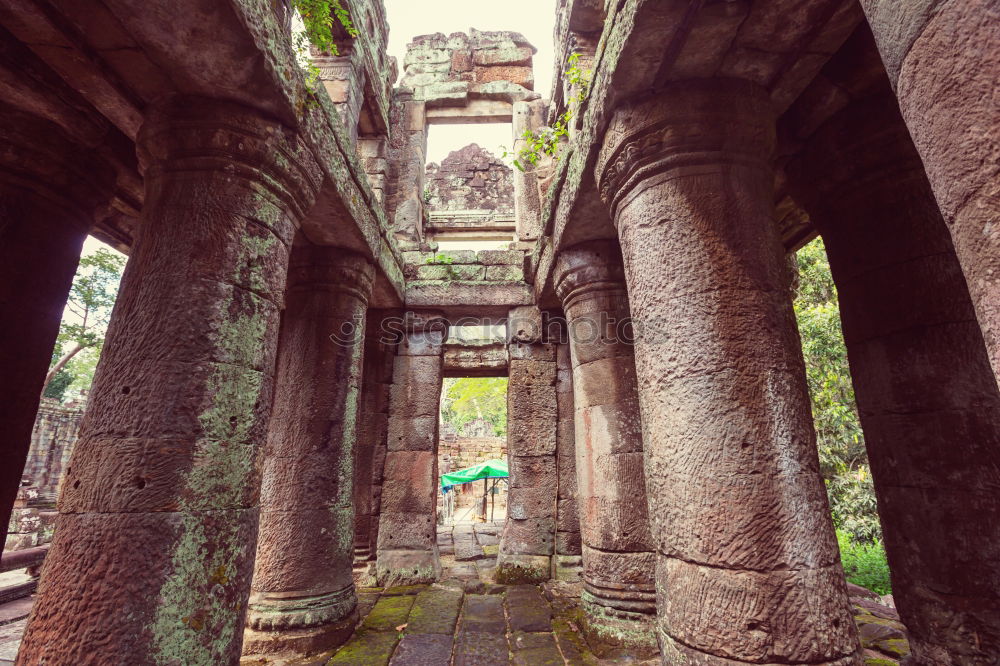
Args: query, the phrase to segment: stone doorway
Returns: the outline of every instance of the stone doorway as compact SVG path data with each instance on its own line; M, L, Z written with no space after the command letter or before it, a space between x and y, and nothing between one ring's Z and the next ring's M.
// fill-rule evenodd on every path
M444 379L442 384L439 436L437 446L438 468L440 476L493 461L507 461L507 377L454 377ZM506 517L508 489L507 478L484 478L468 483L455 485L438 495L438 527L468 525L488 522L501 524Z

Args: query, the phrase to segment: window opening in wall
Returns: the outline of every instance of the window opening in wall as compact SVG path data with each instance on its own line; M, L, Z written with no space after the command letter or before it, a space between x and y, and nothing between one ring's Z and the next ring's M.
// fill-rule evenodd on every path
M506 517L508 488L507 477L507 377L463 377L443 379L438 449L438 467L442 482L439 486L437 515L439 525L455 525L481 523L502 524Z
M440 250L462 250L505 249L515 238L515 212L513 174L510 164L504 161L501 145L511 145L511 123L468 123L451 125L430 125L428 137L428 156L422 196L427 216L426 228L429 240L438 243Z
M797 283L794 307L801 339L818 445L821 472L824 478L845 570L849 581L883 595L890 593L889 571L863 432L860 424L841 326L838 300L823 242L818 238L796 252Z

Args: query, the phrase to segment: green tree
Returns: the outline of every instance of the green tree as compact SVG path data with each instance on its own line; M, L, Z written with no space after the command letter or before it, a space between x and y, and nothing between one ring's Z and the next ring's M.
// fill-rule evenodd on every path
M52 365L49 370L41 393L47 396L49 386L58 375L69 374L73 383L79 384L81 389L89 386L117 294L126 258L117 252L101 248L92 254L81 257L80 263L72 285L58 336ZM86 352L85 356L77 357L82 352Z
M796 256L799 280L794 307L801 339L818 445L821 470L826 483L835 525L858 542L873 542L882 538L862 429L860 425L841 326L837 295L822 239L817 239L800 249Z
M493 427L495 435L502 436L506 435L507 412L506 398L508 378L449 378L444 380L441 414L443 420L453 426L457 431L462 432L469 423L477 419L483 419Z
M67 390L74 380L74 376L69 372L63 370L56 373L46 386L43 392L43 397L50 398L62 402Z

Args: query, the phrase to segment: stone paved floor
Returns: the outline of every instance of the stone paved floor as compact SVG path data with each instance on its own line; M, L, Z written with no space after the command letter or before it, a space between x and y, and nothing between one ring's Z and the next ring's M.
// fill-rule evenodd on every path
M643 662L625 654L596 657L578 632L578 605L579 585L552 583L541 586L527 585L505 586L492 583L501 525L488 523L439 529L438 540L442 562L442 581L432 585L404 586L386 589L359 586L360 614L364 619L351 639L332 656L301 664L419 666L523 666L631 664L659 664L657 659Z
M641 661L628 654L601 652L596 656L579 632L579 584L552 582L539 586L527 585L505 586L492 583L500 524L467 524L439 530L438 539L443 568L442 581L431 585L402 586L386 589L367 587L367 573L357 568L360 623L350 640L334 653L288 661L256 660L251 663L272 666L494 666L613 665L653 666L659 659ZM894 610L871 592L852 586L850 591L860 629L866 666L895 666L909 651L903 626ZM13 664L33 598L26 598L0 606L0 666Z

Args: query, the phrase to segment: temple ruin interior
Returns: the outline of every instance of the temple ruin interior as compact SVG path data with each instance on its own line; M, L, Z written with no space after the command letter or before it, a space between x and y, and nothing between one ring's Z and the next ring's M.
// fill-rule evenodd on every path
M8 532L0 569L0 663L27 666L377 665L984 666L1000 664L1000 10L997 0L551 0L537 4L552 22L551 63L522 33L493 26L418 35L394 21L391 33L409 41L402 57L389 55L390 0L6 0L0 4L0 292L0 511ZM429 159L428 141L456 125L471 139ZM551 86L536 86L537 73L554 67Z

